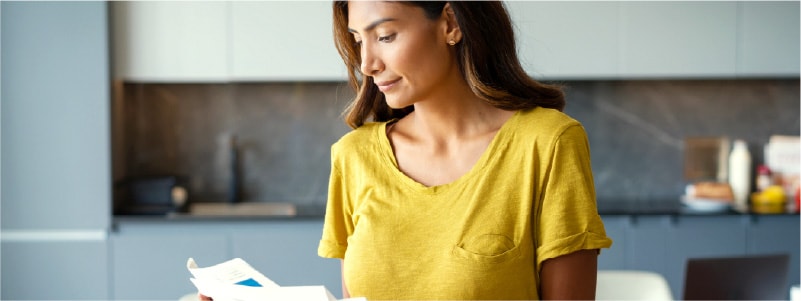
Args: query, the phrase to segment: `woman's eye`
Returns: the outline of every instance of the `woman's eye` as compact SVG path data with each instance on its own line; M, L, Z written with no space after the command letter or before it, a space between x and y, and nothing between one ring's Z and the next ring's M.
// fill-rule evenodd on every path
M392 34L390 35L384 36L380 36L378 39L379 42L386 42L384 43L392 42L394 39L396 35L397 34Z
M353 46L358 48L359 47L362 45L362 41L360 40L356 40L353 42Z

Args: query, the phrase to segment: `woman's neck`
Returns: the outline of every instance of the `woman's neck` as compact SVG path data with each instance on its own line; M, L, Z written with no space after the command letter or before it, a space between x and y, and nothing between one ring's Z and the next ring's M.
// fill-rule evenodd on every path
M416 132L425 134L436 140L456 139L478 135L497 130L513 113L496 108L474 94L465 81L460 78L448 85L444 85L434 95L430 95L424 100L414 103L414 112L407 117L409 124Z

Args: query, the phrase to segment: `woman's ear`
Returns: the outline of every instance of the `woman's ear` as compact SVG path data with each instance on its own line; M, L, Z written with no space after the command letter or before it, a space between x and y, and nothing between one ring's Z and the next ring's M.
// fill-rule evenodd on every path
M446 43L453 45L461 41L462 37L462 33L458 24L457 19L453 10L450 3L446 3L443 9L443 17L445 21L446 25L445 32Z

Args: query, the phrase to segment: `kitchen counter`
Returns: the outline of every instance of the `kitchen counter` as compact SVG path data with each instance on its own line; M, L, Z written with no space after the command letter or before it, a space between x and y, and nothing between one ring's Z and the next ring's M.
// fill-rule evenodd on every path
M114 221L221 221L232 221L243 220L247 221L258 220L280 220L303 219L320 219L324 217L325 211L325 206L320 204L307 204L303 205L295 204L282 204L279 206L272 206L276 204L263 204L272 208L267 209L260 209L253 203L242 203L228 208L222 207L213 209L205 207L201 210L195 210L195 213L190 212L184 213L171 213L164 215L114 215ZM236 206L247 206L240 208L236 208ZM223 204L214 204L217 205L225 205Z
M740 212L730 208L725 208L718 210L707 210L703 211L686 207L678 201L632 201L610 200L599 200L597 204L599 215L752 215L756 216L769 215L798 215L794 213L770 214L761 214L749 212Z
M657 201L632 201L610 200L598 200L597 205L599 214L604 215L668 215L681 214L683 213L681 204L679 202Z
M298 205L292 204L292 210L288 211L283 208L274 212L263 210L230 210L216 214L207 210L200 214L182 213L172 213L165 215L114 215L114 221L233 221L241 220L245 221L264 220L320 219L325 216L325 204L310 204ZM598 211L601 216L650 216L663 215L686 216L750 215L759 216L764 214L744 213L729 209L721 211L705 212L692 210L682 206L679 202L663 201L636 201L598 200ZM792 212L778 215L793 215Z

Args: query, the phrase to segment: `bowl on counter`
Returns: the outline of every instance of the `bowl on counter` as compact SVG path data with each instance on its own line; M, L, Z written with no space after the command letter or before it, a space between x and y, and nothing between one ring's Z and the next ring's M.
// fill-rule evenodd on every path
M726 200L707 198L701 198L689 196L683 195L685 196L681 196L681 202L684 207L688 210L692 212L705 213L716 213L729 211L732 207L732 204L730 200Z

